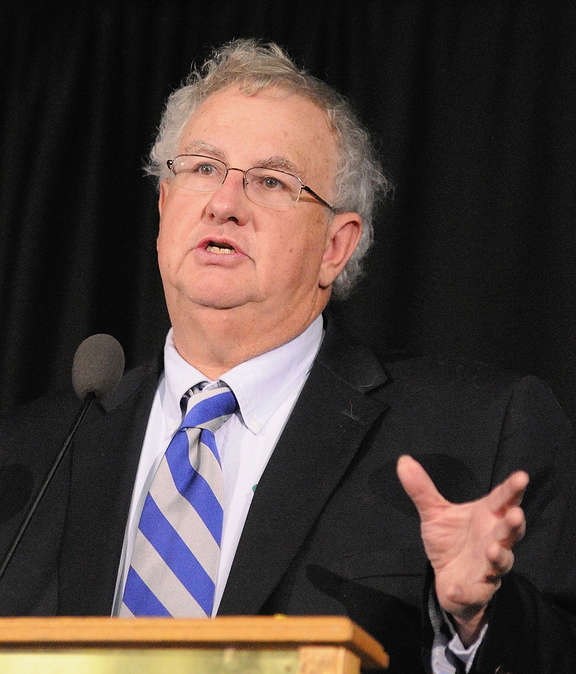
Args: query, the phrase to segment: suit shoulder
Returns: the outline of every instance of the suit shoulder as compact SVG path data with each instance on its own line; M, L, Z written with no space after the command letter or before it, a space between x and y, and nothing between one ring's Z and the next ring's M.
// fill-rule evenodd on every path
M529 380L540 381L535 377L527 376L506 370L484 362L461 358L448 358L429 354L423 355L410 354L401 352L392 352L375 349L376 355L392 377L396 379L408 379L421 382L457 382L466 385L483 386L509 386L525 378Z
M380 353L379 357L389 376L388 394L430 408L443 409L450 413L456 413L460 410L469 409L488 416L492 415L496 418L505 414L519 416L533 417L533 421L543 417L554 420L569 432L569 422L547 383L536 376L516 373L488 364L473 360L427 356L410 356L403 354Z
M388 395L426 396L432 403L436 398L440 400L476 397L491 399L510 396L513 391L533 391L539 396L553 397L547 385L537 377L515 373L483 362L461 358L452 358L431 354L415 354L402 351L393 351L373 344L369 344L351 335L338 322L330 321L319 359L326 363L344 379L371 395L380 395L383 391Z
M54 392L50 392L24 404L0 410L0 428L21 423L25 420L30 420L40 417L48 417L55 421L62 416L66 417L72 411L79 407L80 401L71 387ZM155 358L126 371L116 389L108 396L101 401L105 407L110 407L118 404L135 391L148 379L157 380L162 371L162 358Z
M26 454L37 455L50 454L50 450L62 442L81 406L81 402L71 388L46 395L22 405L0 411L0 465L16 457L26 447ZM130 404L134 397L140 394L148 398L153 396L161 369L161 360L155 359L127 371L115 391L101 401L93 403L83 423L85 425L123 404Z
M18 406L6 408L0 411L0 429L7 429L20 424L33 422L33 420L46 419L50 419L54 421L67 416L73 409L79 405L78 399L71 388L68 390L62 390L42 396L34 400Z

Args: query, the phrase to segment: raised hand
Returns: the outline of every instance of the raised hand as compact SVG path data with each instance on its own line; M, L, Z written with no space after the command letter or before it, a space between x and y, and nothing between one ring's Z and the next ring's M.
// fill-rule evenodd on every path
M454 504L448 501L439 493L431 479L421 465L409 456L401 456L396 470L403 487L414 503L420 515L422 537L427 555L435 572L435 590L441 606L453 616L461 639L466 646L475 640L484 622L485 608L500 585L501 577L512 568L514 557L512 548L525 534L525 517L520 505L528 480L528 475L522 471L514 473L483 498L468 503Z

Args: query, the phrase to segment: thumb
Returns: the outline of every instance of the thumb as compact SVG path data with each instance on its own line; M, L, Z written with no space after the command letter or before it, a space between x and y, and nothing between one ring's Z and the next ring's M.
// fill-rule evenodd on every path
M421 519L424 519L427 512L436 507L445 505L448 503L438 491L434 483L422 466L418 462L408 455L402 455L397 462L397 475L404 489L415 505L420 515Z

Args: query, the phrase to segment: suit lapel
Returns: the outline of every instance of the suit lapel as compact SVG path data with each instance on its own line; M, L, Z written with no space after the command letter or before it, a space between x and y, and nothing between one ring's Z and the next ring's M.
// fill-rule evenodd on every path
M150 409L158 381L158 364L154 363L137 369L126 376L119 388L101 409L94 409L78 433L72 449L69 504L68 511L73 514L66 522L61 552L59 587L59 613L65 615L105 615L110 613L132 489Z
M279 440L257 488L240 541L218 614L259 613L299 550L321 511L356 454L366 434L388 407L375 395L370 395L386 381L386 375L372 353L362 348L354 348L330 326L323 345L284 432Z

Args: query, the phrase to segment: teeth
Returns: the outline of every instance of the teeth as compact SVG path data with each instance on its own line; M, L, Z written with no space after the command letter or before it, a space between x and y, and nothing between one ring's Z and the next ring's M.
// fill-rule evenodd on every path
M231 254L235 252L234 248L226 244L220 244L210 243L206 248L207 251L218 254Z

